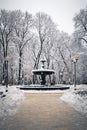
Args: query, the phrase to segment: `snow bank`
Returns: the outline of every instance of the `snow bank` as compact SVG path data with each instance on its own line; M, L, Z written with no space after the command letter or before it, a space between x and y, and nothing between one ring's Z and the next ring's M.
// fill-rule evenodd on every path
M0 89L2 89L6 95L7 96L3 97L1 95L0 100L0 117L7 116L7 115L11 115L15 114L19 105L24 98L24 96L23 92L22 92L14 86L10 86L8 87L8 91L9 92L5 93L5 88L2 86L0 86Z
M66 92L65 92L61 98L62 100L66 102L74 108L74 109L87 116L87 85L78 85L77 88L77 90L75 90L72 88Z

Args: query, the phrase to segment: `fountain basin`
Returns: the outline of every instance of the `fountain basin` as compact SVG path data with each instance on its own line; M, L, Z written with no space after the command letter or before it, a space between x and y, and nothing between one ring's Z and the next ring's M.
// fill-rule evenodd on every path
M47 86L42 85L38 84L30 84L32 85L27 85L16 87L21 89L24 90L66 90L70 88L67 84L67 86L61 85Z
M39 70L35 69L37 70L32 70L33 73L37 75L45 74L46 75L54 74L56 72L54 70L48 69L50 70L46 69L37 69Z

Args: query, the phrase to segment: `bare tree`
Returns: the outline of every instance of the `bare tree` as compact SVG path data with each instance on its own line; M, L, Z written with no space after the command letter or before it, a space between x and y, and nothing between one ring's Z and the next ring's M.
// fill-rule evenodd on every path
M19 70L18 79L18 83L19 85L21 81L22 71L22 64L23 66L22 60L23 56L22 58L24 52L23 52L26 45L29 44L30 41L32 37L31 34L31 29L33 21L32 20L32 15L27 12L23 13L19 10L20 11L15 11L15 23L14 32L13 36L14 34L13 41L15 44L19 57Z
M58 73L59 76L57 77L60 77L60 72L62 74L65 79L66 75L67 75L70 83L72 80L72 70L71 55L71 51L70 46L71 48L70 44L71 46L70 42L71 40L67 33L61 32L63 33L59 33L57 39L56 37L55 51L56 52L55 55L55 60L56 64L58 64L59 69L58 67L59 75Z
M75 15L74 19L75 25L75 34L77 38L78 38L87 44L87 6L85 9L81 9L79 13Z
M38 67L39 62L42 52L43 54L43 49L46 45L50 44L54 44L52 42L52 38L51 38L53 34L53 29L54 31L55 26L51 18L51 17L44 13L37 13L35 18L35 22L36 34L38 38L38 42L39 42L38 48L36 56L36 59L34 67L35 68L37 69Z
M9 74L7 73L6 73L8 69L8 63L7 65L8 61L7 63L6 59L8 55L8 51L9 43L10 43L12 38L12 34L14 23L14 15L12 14L15 14L11 11L1 10L0 13L0 43L2 47L3 51L3 81L4 79L5 83L9 81L7 81L7 76L5 76Z
M87 70L87 61L86 59L87 55L86 57L87 51L87 7L83 9L81 9L79 13L75 15L74 20L73 18L74 22L75 29L74 36L74 43L71 45L74 46L75 53L77 49L77 53L81 54L79 53L84 52L84 54L79 55L79 58L77 66L78 66L77 69L77 77L79 82L82 83L87 83L86 81L87 79L86 68Z

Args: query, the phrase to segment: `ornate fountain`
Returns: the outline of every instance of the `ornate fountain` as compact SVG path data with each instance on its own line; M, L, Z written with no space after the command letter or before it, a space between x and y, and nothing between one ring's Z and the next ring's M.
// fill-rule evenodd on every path
M34 76L38 76L37 75L41 78L39 78L40 82L40 84L35 84L35 81L33 84L29 85L19 86L18 88L25 90L55 90L60 89L61 90L65 89L69 89L69 87L63 86L59 85L61 84L57 85L59 84L51 85L52 81L51 83L51 75L55 73L56 72L52 69L45 69L45 64L46 60L42 59L41 62L41 68L40 69L36 69L32 70L33 76L33 82L34 80ZM49 75L50 79L50 85L49 86L45 86L47 85L46 82L46 76Z
M49 75L50 76L55 73L53 69L45 69L45 64L46 60L44 59L43 59L39 62L41 62L41 68L40 69L32 70L33 75L39 75L40 77L40 83L41 85L45 85L46 83L46 76Z

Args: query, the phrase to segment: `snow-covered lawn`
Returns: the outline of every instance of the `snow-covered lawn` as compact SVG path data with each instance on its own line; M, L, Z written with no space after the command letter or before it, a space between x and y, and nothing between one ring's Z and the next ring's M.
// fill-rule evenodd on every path
M73 108L86 116L87 116L87 85L77 85L77 90L74 90L74 88L72 85L71 89L70 89L65 92L64 93L62 97L61 98L62 100L66 102L73 107Z
M6 93L6 96L4 97L0 95L0 117L7 116L7 115L11 115L15 114L19 105L24 98L24 95L22 91L16 88L16 86L10 86L8 87L8 91L9 92L5 93L5 86L0 86L0 92L3 91L5 95Z

